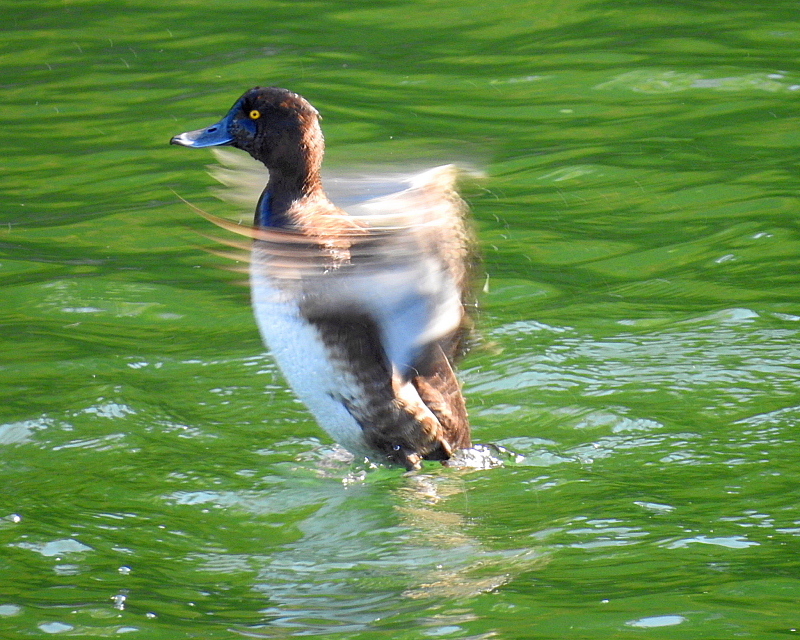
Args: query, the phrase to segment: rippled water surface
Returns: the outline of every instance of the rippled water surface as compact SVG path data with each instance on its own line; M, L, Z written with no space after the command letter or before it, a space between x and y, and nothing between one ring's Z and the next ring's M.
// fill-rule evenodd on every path
M278 638L313 634L331 638L786 638L800 631L800 341L800 249L797 163L800 23L795 3L523 2L334 0L275 2L23 1L3 2L0 275L0 629L1 637ZM210 196L209 153L167 146L171 135L215 122L243 90L258 84L283 85L307 96L323 113L330 168L421 167L452 160L481 169L487 177L466 187L484 257L485 285L479 321L483 340L462 366L476 440L509 449L505 466L479 472L430 466L417 476L340 462L329 441L288 391L257 337L241 275L222 269L230 263L204 251L210 226L179 201L175 192L222 216L249 215Z

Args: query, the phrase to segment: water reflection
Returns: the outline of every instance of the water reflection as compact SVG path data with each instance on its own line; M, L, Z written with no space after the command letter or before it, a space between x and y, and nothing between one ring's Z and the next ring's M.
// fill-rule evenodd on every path
M269 605L262 610L266 623L241 630L266 637L281 636L279 629L302 629L304 634L358 631L380 621L383 625L437 602L443 605L452 599L463 600L496 589L519 574L543 565L547 556L534 545L527 548L490 549L470 533L471 525L461 510L454 510L450 505L468 500L463 472L407 475L399 488L387 494L384 484L333 481L297 486L290 478L262 493L176 493L167 499L180 504L211 505L263 515L302 510L312 513L295 523L300 537L271 550L268 555L202 554L200 569L213 572L234 573L258 569L252 588L263 594ZM343 466L338 473L345 475L350 467ZM443 625L441 617L430 625Z

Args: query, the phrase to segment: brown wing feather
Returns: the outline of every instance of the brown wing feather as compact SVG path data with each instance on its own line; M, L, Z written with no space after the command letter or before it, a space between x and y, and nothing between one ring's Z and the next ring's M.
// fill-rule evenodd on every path
M443 430L443 437L452 449L463 448L471 445L468 417L460 382L443 350L437 345L433 350L433 354L429 361L429 373L424 376L416 376L411 381L425 405L431 410L438 420Z

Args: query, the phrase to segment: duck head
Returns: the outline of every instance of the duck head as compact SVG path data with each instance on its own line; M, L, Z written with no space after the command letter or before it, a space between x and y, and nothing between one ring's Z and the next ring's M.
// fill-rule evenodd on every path
M233 146L247 152L254 158L264 163L270 172L270 184L294 191L307 192L318 185L324 147L324 139L319 124L320 116L316 109L300 95L278 87L255 87L241 96L219 122L209 127L176 135L170 140L171 144L197 148L216 146Z

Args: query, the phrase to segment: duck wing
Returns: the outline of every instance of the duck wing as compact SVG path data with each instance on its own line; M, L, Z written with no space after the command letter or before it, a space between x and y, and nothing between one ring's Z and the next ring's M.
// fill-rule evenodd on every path
M276 292L302 301L302 313L310 319L328 317L367 316L376 323L381 343L392 368L406 380L431 373L443 376L457 354L470 325L463 308L470 295L471 239L465 223L466 206L456 191L457 168L449 164L415 174L385 173L339 175L326 178L325 186L335 204L346 209L346 214L336 207L319 216L326 224L308 225L302 230L254 228L214 219L217 224L254 239L249 271L262 277L250 279L253 284L266 281L276 284ZM223 166L212 167L212 175L229 188L217 194L230 202L251 204L258 199L266 179L264 166L243 155L215 148L215 154Z

